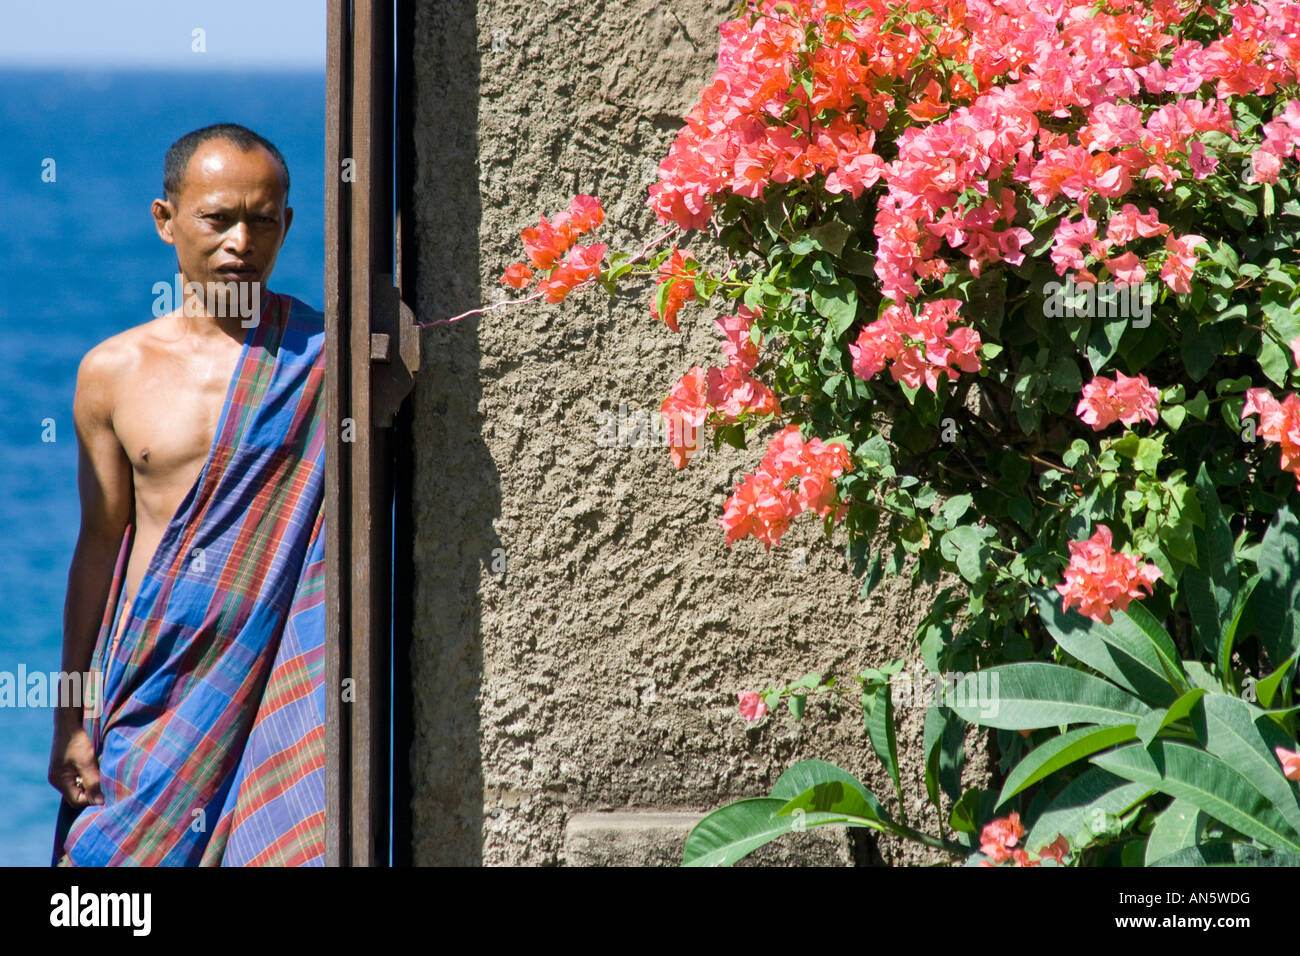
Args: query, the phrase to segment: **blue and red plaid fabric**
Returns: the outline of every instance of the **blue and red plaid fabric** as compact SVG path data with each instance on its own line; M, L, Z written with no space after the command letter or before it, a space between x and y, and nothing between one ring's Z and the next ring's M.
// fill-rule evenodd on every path
M248 332L207 462L162 537L115 643L121 591L134 528L126 528L91 667L101 672L102 705L84 721L98 756L104 804L76 811L62 804L56 832L54 860L66 852L71 865L323 865L324 859L324 321L320 313L290 296L269 293L260 320Z

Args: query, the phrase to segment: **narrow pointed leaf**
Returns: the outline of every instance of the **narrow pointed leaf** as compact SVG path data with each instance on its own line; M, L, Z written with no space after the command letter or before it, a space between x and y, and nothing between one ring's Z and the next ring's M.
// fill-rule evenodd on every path
M997 806L1001 807L1010 797L1060 769L1106 748L1135 739L1136 724L1127 724L1113 727L1085 727L1063 733L1042 744L1021 760L1008 776L999 797Z
M1043 662L1027 662L999 666L968 674L953 687L945 689L941 702L967 721L981 725L1012 730L1032 729L1075 723L1089 723L1107 726L1134 724L1151 710L1143 702L1102 679L1072 668Z
M1221 759L1198 748L1175 741L1158 739L1148 748L1135 744L1094 756L1093 763L1118 775L1187 801L1241 833L1269 846L1300 851L1300 835L1295 834L1266 796L1243 774Z

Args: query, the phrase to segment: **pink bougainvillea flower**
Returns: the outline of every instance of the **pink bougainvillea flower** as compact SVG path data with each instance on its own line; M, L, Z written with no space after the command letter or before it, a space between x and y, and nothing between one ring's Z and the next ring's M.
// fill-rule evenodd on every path
M996 819L985 825L981 832L980 850L996 864L1000 864L1012 858L1012 852L1020 838L1024 836L1026 831L1020 821L1019 812L1012 812L1008 817Z
M543 215L538 225L521 230L520 235L530 262L536 269L550 269L558 258L567 250L580 233L568 222L551 223Z
M1064 862L1064 858L1070 850L1070 846L1069 842L1062 834L1058 834L1055 840L1039 849L1037 853L1040 859L1054 859L1059 864Z
M1300 486L1300 397L1289 393L1281 403L1264 388L1251 388L1246 391L1246 400L1241 414L1243 419L1252 414L1259 416L1258 434L1267 441L1281 446L1280 467L1295 474Z
M767 712L767 706L760 693L738 693L739 703L739 712L746 721L754 721L764 716Z
M1156 581L1163 575L1155 564L1142 562L1134 555L1115 551L1112 546L1112 533L1106 525L1098 525L1093 535L1083 542L1069 542L1070 562L1064 573L1064 582L1055 588L1064 598L1063 606L1066 611L1077 605L1081 614L1107 624L1112 623L1111 610L1125 610L1132 599L1140 599L1150 594ZM1139 588L1146 588L1146 595Z
M1117 371L1115 380L1098 376L1084 386L1075 412L1083 422L1098 432L1116 421L1130 426L1142 419L1153 425L1158 419L1159 391L1151 386L1143 374L1131 377Z
M670 454L675 467L682 469L698 451L700 443L700 431L709 414L707 373L702 367L694 366L672 386L669 396L661 405L661 413L669 436Z
M748 535L753 535L769 550L778 542L788 528L791 518L799 512L795 494L767 473L760 472L744 477L724 506L724 513L719 522L725 531L728 545Z
M1204 237L1192 233L1175 239L1173 234L1166 236L1166 249L1169 253L1160 275L1172 291L1179 294L1186 294L1191 292L1190 281L1198 258L1193 248L1197 244L1205 242Z
M1128 243L1139 237L1147 238L1169 232L1169 226L1159 223L1157 211L1152 207L1144 214L1140 214L1134 204L1126 202L1118 213L1112 214L1107 226L1107 238L1115 243L1122 244Z
M1290 751L1280 747L1275 747L1275 754L1282 766L1284 776L1289 780L1300 781L1300 751Z
M526 263L519 262L511 265L507 268L501 282L517 289L523 288L533 276L533 272L529 270Z
M696 270L686 270L685 260L680 251L674 248L670 257L661 264L659 272L658 287L667 282L674 282L666 296L663 316L659 314L657 296L651 301L651 315L657 319L661 318L673 332L680 332L676 316L683 303L695 299L694 283L690 278L696 276Z
M1146 266L1144 261L1140 259L1132 252L1126 252L1119 256L1110 258L1104 261L1105 266L1115 278L1117 286L1121 288L1140 284L1146 277Z
M751 339L751 328L757 316L751 309L743 305L738 308L736 315L718 319L714 322L723 333L726 340L721 347L728 360L727 364L747 373L753 370L759 359L758 347Z
M580 193L572 199L568 211L568 220L580 233L586 233L598 227L604 222L605 216L603 208L598 198Z

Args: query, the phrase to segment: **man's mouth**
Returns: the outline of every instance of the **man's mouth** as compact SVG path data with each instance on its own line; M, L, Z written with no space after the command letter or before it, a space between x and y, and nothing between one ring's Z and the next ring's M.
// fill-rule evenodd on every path
M221 267L216 270L218 274L232 281L252 281L257 279L261 271L251 266L226 266Z

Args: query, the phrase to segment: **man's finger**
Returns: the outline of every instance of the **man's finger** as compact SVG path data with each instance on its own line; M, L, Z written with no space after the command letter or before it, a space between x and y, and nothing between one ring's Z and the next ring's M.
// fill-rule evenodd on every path
M104 801L100 787L100 778L97 765L92 764L80 767L81 790L84 794L86 799L80 804L102 805Z

